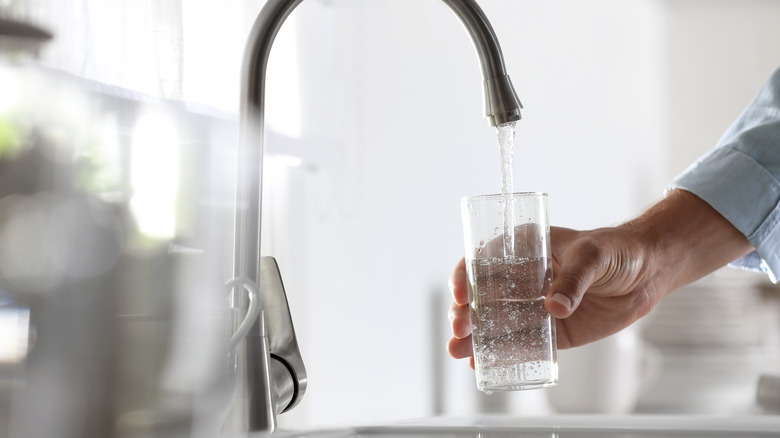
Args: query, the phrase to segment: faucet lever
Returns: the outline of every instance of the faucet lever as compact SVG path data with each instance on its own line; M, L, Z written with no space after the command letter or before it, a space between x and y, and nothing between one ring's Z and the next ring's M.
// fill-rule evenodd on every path
M233 401L224 426L225 432L240 433L259 430L272 431L276 428L276 416L296 406L302 398L307 385L306 371L300 353L285 292L277 262L273 257L260 257L258 269L260 276L260 288L255 288L249 281L231 280L227 285L233 287L240 286L246 290L249 304L246 308L238 295L234 295L234 326L238 326L231 341L231 348L235 367L236 378Z
M288 411L298 404L302 398L307 385L307 377L305 367L300 352L286 295L279 268L275 258L266 256L260 258L260 294L266 320L271 370L271 379L276 394L277 414Z

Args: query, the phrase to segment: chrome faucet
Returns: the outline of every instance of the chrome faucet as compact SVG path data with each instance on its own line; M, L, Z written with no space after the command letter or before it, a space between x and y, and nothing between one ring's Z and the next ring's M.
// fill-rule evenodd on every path
M260 312L253 325L244 338L236 343L234 352L237 387L225 428L231 432L272 431L276 428L276 415L293 407L300 401L306 386L306 372L300 357L278 269L272 259L260 256L260 234L265 78L268 59L275 36L287 17L302 0L267 0L251 30L243 60L236 207L234 239L234 274L231 304L238 324L250 308L250 296L243 293L258 285ZM521 106L506 71L501 50L490 23L474 0L442 0L464 24L472 39L480 60L483 74L485 115L492 126L519 120Z

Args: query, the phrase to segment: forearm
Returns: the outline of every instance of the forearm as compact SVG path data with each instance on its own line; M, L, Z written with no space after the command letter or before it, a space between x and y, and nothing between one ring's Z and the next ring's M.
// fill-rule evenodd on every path
M732 261L752 251L752 246L743 234L708 204L692 193L682 190L674 190L664 199L636 219L629 222L623 226L639 234L641 240L647 243L647 259L649 268L645 274L653 277L648 280L656 283L656 290L664 294L670 293L714 271Z

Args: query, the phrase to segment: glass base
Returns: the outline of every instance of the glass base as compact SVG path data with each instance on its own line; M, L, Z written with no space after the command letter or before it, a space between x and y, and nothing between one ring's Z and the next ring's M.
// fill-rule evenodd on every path
M494 392L513 391L528 390L537 389L556 386L558 382L557 380L534 381L513 383L514 384L496 385L478 385L479 390L489 395Z
M478 359L476 371L477 388L487 394L497 391L506 391L527 390L548 387L556 385L558 380L558 367L556 361L542 360L528 361L497 366L493 364L487 366Z

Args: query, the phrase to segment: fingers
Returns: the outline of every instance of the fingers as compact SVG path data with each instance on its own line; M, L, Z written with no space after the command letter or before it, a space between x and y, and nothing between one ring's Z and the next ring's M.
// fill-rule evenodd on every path
M452 271L449 280L449 287L455 303L462 306L468 304L468 294L467 277L465 265L465 258L461 258Z
M451 356L456 359L460 359L469 357L473 356L472 341L470 334L468 337L462 339L454 338L450 339L447 345L447 350L450 355Z
M550 288L545 305L548 312L554 317L560 319L566 318L572 314L579 304L586 290L581 279L575 275L569 274L560 274L555 277Z
M451 322L453 337L447 344L447 348L449 355L456 359L469 358L469 366L474 370L474 362L472 345L471 330L472 330L469 311L467 277L465 266L465 259L461 258L455 266L449 278L449 287L454 301L451 305L449 311L449 318Z
M559 272L554 273L554 278L547 296L546 307L549 313L556 318L562 319L571 315L578 306L586 292L600 274L602 262L599 247L591 242L582 242L566 251L560 261Z
M450 308L449 315L452 325L453 336L447 344L448 353L455 359L469 358L469 365L473 370L475 366L474 363L469 310L468 305L461 306L453 302Z
M558 273L560 269L560 260L562 256L569 244L573 239L577 232L574 230L566 228L551 226L550 229L550 238L552 254L553 270L554 273Z
M463 306L452 303L450 307L449 314L453 336L458 339L463 339L470 335L472 330L471 326L469 310L469 305Z

